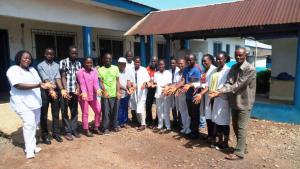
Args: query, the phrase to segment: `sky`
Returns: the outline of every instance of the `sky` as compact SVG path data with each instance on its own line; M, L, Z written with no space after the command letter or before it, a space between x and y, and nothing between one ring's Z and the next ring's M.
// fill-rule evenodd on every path
M182 8L198 6L202 6L214 4L219 3L232 2L237 0L131 0L133 1L150 6L161 10L165 10Z

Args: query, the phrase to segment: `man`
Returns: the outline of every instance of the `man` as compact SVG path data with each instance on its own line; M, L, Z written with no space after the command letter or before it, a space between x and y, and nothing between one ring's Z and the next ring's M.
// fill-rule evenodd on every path
M194 93L196 93L195 89L190 87L189 83L197 82L200 81L201 73L199 69L196 65L195 63L196 59L196 56L193 54L189 54L187 61L188 65L183 71L183 79L181 83L183 83L187 85L183 87L183 91L186 92L186 101L188 109L189 115L191 118L191 131L190 138L193 139L197 139L199 136L199 130L198 132L200 113L200 105L199 103L197 104L193 102Z
M133 75L134 67L133 55L131 51L127 51L125 54L126 62L126 68L127 70L132 72ZM133 122L138 123L137 115L136 115L135 111L133 111L131 110L132 117L131 120ZM131 109L132 105L133 103L134 105L134 100L130 95L129 106Z
M127 61L126 64L126 68L129 69L133 69L134 67L133 56L131 51L127 51L125 55L126 61Z
M154 102L155 97L156 87L153 86L155 85L149 85L148 88L148 90L146 102L146 121L149 126L155 125L153 120L152 113L152 106ZM153 56L150 64L147 68L147 71L149 75L150 79L150 83L153 83L154 75L154 74L157 70L158 57L154 56ZM157 116L156 119L157 121Z
M145 108L146 104L147 88L147 82L149 82L150 78L150 77L147 72L146 68L142 67L140 58L135 58L134 61L135 66L134 71L134 86L136 87L135 91L132 95L133 99L134 99L134 103L132 106L132 110L136 112L140 125L138 129L138 131L142 131L145 130L146 126L146 115Z
M69 49L69 57L60 61L60 70L63 87L62 91L61 89L61 94L63 98L62 101L62 107L63 127L65 131L65 138L70 141L74 140L73 139L72 135L79 139L80 135L77 131L78 109L78 100L77 96L79 92L79 87L76 79L76 75L77 71L81 68L81 65L79 61L77 61L78 53L78 49L74 46L70 46ZM68 106L71 112L71 118L69 118L68 113Z
M49 103L51 103L52 123L52 136L57 142L61 142L63 141L61 137L60 136L59 123L59 119L60 97L60 93L59 89L60 89L64 88L62 87L61 78L59 70L59 65L55 62L54 61L55 54L53 49L48 47L45 51L44 55L46 59L39 64L38 64L37 68L40 76L43 81L47 83L47 82L52 84L54 88L51 88L47 90L43 89L41 89L41 94L42 102L40 122L41 126L41 136L43 143L47 144L51 144L50 137L49 139L48 122L48 111Z
M159 69L154 75L154 84L156 87L156 91L155 96L157 109L158 123L157 129L160 130L164 127L163 126L164 123L167 130L167 132L171 131L170 118L171 100L171 98L167 93L166 95L167 86L171 84L172 84L172 74L168 71L165 70L165 64L164 60L160 60L159 63Z
M118 115L118 121L121 128L125 127L126 124L128 119L128 104L131 92L130 89L132 83L134 78L130 70L126 69L127 65L127 62L125 58L124 57L120 57L118 60L119 74L120 92L121 95L119 108Z
M171 125L175 128L180 127L180 120L181 122L180 111L179 113L177 106L176 108L175 100L175 96L170 96L171 98L171 103L173 119L173 124ZM175 83L175 77L176 73L180 70L179 69L177 66L176 59L172 57L170 60L171 69L169 71L172 75L172 83Z
M103 94L101 99L102 115L102 124L103 124L102 128L102 132L107 135L109 132L110 126L112 126L112 131L117 132L121 130L118 126L118 112L120 95L119 80L119 70L117 66L111 65L112 61L112 56L109 52L104 55L104 66L100 67L98 70L100 80L100 84L103 91Z
M228 75L227 80L223 87L215 92L209 94L210 98L218 97L223 94L229 95L229 103L232 109L232 121L233 127L237 140L237 144L233 154L230 154L225 158L229 160L234 160L243 159L246 151L246 136L247 126L250 119L251 110L255 99L256 85L256 72L254 67L246 61L247 56L247 52L245 48L238 48L235 53L235 58L237 62L230 70Z

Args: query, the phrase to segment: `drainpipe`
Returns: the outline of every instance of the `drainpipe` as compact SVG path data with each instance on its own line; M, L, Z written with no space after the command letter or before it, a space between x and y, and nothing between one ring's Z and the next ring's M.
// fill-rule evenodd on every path
M92 29L93 28L84 26L82 27L83 37L83 45L84 57L91 57L92 51Z

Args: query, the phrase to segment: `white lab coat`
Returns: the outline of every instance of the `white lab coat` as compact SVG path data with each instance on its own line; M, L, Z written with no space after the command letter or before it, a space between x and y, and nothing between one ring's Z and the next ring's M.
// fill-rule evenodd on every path
M229 125L230 123L231 109L230 109L227 95L222 95L219 97L214 98L213 109L212 107L211 116L212 121L219 125ZM225 83L227 79L227 75L228 75L230 69L229 67L225 65L221 71L219 73L218 80L217 89L221 89ZM211 79L210 78L208 82L208 83L210 87L211 81ZM214 70L212 74L216 72L218 70L216 69ZM211 107L210 103L208 107Z
M134 79L133 80L135 81L133 81L136 86L136 90L132 95L132 99L135 101L133 101L131 106L132 110L136 110L136 113L145 113L145 107L147 92L147 88L141 90L142 85L146 82L150 81L150 77L146 69L147 68L141 67L136 71L134 69L133 75Z

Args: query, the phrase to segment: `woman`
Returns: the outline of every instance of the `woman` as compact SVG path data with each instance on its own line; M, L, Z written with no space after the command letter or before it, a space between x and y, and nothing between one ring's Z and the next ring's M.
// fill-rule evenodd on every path
M206 89L204 88L208 87L208 83L209 79L210 80L212 73L213 72L214 72L216 68L215 65L215 61L213 56L209 54L205 54L202 59L202 64L205 69L205 72L202 74L201 79L201 83L193 83L193 86L197 88L197 87L201 87L205 89L201 91L201 93L196 96L195 99L196 100L198 99L200 103L201 98L203 97L203 98L200 105L200 116L204 116L205 115L208 133L207 140L210 144L211 143L215 141L216 129L215 125L212 121L211 113L211 109L209 105L209 99L207 91L208 91L208 88Z
M86 58L84 62L84 67L80 69L77 73L77 79L79 83L80 88L80 92L79 103L81 107L82 113L82 119L84 134L88 137L93 137L93 134L89 131L88 120L88 116L89 107L90 105L95 114L94 121L95 125L93 130L95 134L100 134L99 128L100 124L101 107L97 99L97 95L101 95L101 91L99 87L98 77L98 73L97 72L93 67L93 60L90 58Z
M36 146L36 140L35 136L37 127L40 120L40 109L42 105L41 94L40 87L44 89L49 89L52 85L49 83L42 83L40 78L36 70L31 66L32 60L32 56L29 51L22 50L17 53L15 57L15 61L16 65L11 66L7 71L7 75L9 82L11 86L10 96L10 105L13 110L19 115L22 120L23 124L23 133L25 145L25 151L27 159L34 158L36 153L38 153L42 149Z
M231 109L230 109L227 95L222 95L222 96L212 99L211 98L209 102L212 109L211 113L212 117L212 122L216 124L216 129L218 141L216 144L217 148L218 148L222 149L230 147L228 145L230 128L229 125L230 123ZM230 61L230 57L228 56L226 52L220 52L217 57L216 60L218 66L216 70L213 72L209 81L209 93L213 92L221 88L222 88L225 83L230 69L226 64L226 63Z

